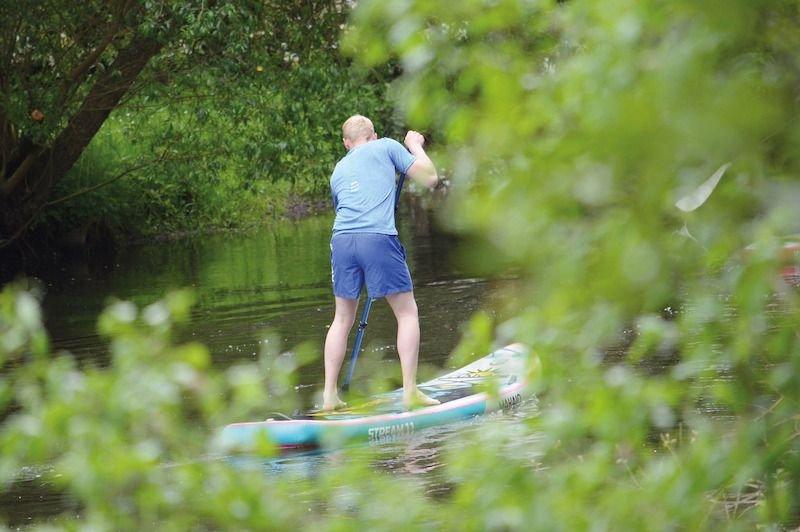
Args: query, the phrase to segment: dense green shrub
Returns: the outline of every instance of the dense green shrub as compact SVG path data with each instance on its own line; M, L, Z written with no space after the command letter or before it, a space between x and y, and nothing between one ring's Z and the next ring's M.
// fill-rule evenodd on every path
M544 474L525 479L528 500L517 509L546 529L561 521L568 529L712 528L724 522L717 500L761 486L761 501L729 525L797 525L800 508L800 456L794 420L800 400L799 296L777 277L781 236L797 231L800 62L795 50L800 40L798 4L790 1L685 2L579 1L562 2L506 0L498 2L411 1L403 4L361 1L347 42L353 55L369 65L394 57L405 69L399 85L400 104L414 126L438 130L445 144L439 157L453 167L453 199L445 219L455 228L482 236L488 250L474 253L489 269L510 262L522 273L522 283L506 299L517 318L503 330L536 346L544 362L548 393L542 417L532 423L545 434ZM688 195L719 168L726 173L710 198L700 208L679 210L675 201ZM503 466L490 457L475 457L475 477ZM758 249L745 260L742 250L753 241ZM725 416L704 416L705 409Z

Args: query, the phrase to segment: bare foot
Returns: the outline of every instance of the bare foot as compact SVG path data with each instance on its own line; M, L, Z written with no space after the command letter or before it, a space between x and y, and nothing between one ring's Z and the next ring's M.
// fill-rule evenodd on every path
M323 402L322 411L331 411L345 407L346 403L341 400L338 395L334 395L330 397L323 397Z
M440 404L440 401L437 400L426 395L417 388L410 396L404 393L403 403L406 409L410 409L427 406L431 406Z

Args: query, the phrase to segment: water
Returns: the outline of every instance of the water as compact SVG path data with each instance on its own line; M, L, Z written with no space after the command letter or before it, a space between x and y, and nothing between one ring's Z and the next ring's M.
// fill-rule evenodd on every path
M197 300L190 322L181 334L209 346L216 363L225 366L238 360L256 357L258 340L266 329L277 332L286 350L304 341L321 348L333 311L328 252L331 218L324 216L293 222L279 222L274 226L247 233L215 234L171 242L159 242L136 246L125 250L112 264L98 267L87 262L72 262L55 271L40 273L48 292L44 302L47 326L56 348L68 350L81 359L102 359L105 355L105 343L95 332L96 318L103 307L114 298L130 300L142 306L157 300L169 290L186 287L194 290ZM400 227L401 237L407 247L422 327L421 361L442 364L457 341L459 325L489 297L490 282L473 276L451 260L456 254L457 243L454 238L429 229L430 225L408 224ZM386 348L394 345L395 323L388 306L382 300L373 307L366 344ZM308 384L316 383L321 375L310 371L303 376Z
M123 250L110 264L83 259L64 262L57 267L34 272L46 289L44 308L46 323L55 350L68 350L82 361L102 365L108 356L106 341L96 333L96 317L113 299L131 300L141 307L155 301L172 289L191 288L198 299L188 324L180 330L180 340L196 340L208 346L216 366L223 368L240 361L255 359L265 330L274 333L285 350L307 341L320 353L317 360L299 369L299 389L308 407L317 399L323 381L322 345L334 308L330 285L329 248L331 217L323 216L294 222L284 221L250 232L215 234L136 245ZM447 358L459 340L461 324L476 310L496 307L492 291L508 282L482 278L456 260L466 243L436 229L425 209L407 205L400 212L400 236L407 249L419 309L422 334L420 350L420 381L453 366ZM374 466L395 474L411 475L423 484L425 491L434 495L449 490L438 473L443 464L442 452L464 432L479 430L483 420L476 420L437 430L428 430L382 448ZM400 370L395 347L396 323L385 301L375 303L352 387L368 388L371 370L378 366L396 374L399 385ZM16 524L74 509L71 502L42 484L35 470L0 498L0 512ZM315 474L332 458L325 454L301 454L257 464L268 474L298 473ZM492 419L512 428L518 415L531 415L536 407L530 403L515 414L501 414Z

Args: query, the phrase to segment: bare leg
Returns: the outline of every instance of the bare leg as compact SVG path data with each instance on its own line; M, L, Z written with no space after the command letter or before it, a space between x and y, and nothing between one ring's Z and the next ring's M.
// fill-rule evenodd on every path
M397 338L397 347L401 365L403 380L403 401L406 407L412 407L418 405L434 405L440 402L427 396L417 389L416 377L418 362L418 354L420 339L420 332L417 306L412 292L405 292L387 296L386 299L393 311L397 320L398 327Z
M326 337L324 352L325 380L323 395L323 410L332 410L344 404L338 397L338 377L345 355L349 333L354 323L358 300L335 297L335 315Z

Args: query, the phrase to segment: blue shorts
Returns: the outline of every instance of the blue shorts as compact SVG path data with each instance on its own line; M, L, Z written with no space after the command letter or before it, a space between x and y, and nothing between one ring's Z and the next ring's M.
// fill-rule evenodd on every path
M392 294L412 291L413 287L408 267L406 263L406 252L396 235L390 235L374 233L338 233L331 238L331 258L333 291L335 296L348 299L357 299L365 282L369 298L381 298Z

